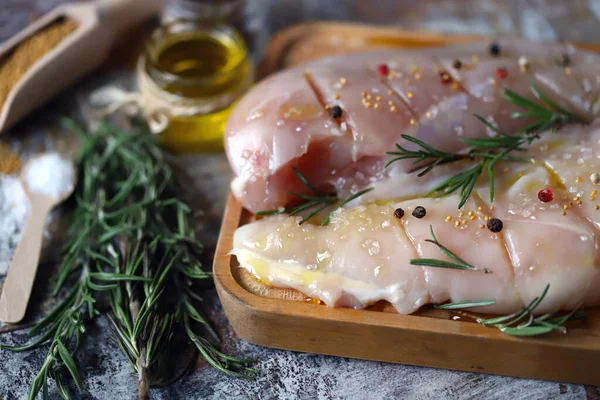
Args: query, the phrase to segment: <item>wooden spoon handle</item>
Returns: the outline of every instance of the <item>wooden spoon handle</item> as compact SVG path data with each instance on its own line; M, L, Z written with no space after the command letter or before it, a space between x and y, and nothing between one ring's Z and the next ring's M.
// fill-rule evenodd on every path
M0 298L0 320L9 323L16 323L20 321L24 318L31 293L39 262L42 244L43 234L46 217L49 211L49 207L45 204L39 203L32 201L29 215L23 229L21 239L16 249L9 269L6 278Z

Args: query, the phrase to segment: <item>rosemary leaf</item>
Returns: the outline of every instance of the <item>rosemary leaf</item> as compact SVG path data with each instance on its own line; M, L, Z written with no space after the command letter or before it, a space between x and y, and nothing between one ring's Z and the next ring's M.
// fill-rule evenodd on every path
M29 344L20 346L12 346L0 345L0 349L5 350L16 352L21 352L28 351L32 349L36 348L45 343L53 337L58 329L58 324L49 329L37 339Z
M441 309L452 310L470 308L493 305L497 302L494 300L484 300L482 301L478 301L468 302L470 301L460 302L449 303L438 305L434 305L434 309Z
M320 196L322 196L326 195L326 194L319 190L307 180L305 176L302 174L300 172L296 167L292 167L292 169L296 176L300 179L302 183L306 186L314 193Z
M410 262L411 265L422 266L436 267L453 269L464 270L479 270L474 268L463 265L447 261L435 259L425 258L418 258L416 259L411 259Z
M493 167L495 165L492 163L487 163L487 168L489 184L489 194L490 202L492 203L494 202L495 194L495 175Z
M540 105L536 104L530 100L522 96L510 89L506 88L502 92L502 98L508 102L516 106L524 109L534 113L540 113L543 115L550 115L551 112ZM538 89L533 85L531 86L535 93L539 93Z
M520 312L516 313L515 313L503 316L495 317L487 319L482 319L478 320L479 323L483 325L497 325L510 320L520 315Z
M127 281L138 281L151 282L152 280L151 278L141 277L143 276L128 275L116 273L94 272L96 273L90 273L88 277L108 282Z
M319 205L320 201L309 201L305 203L293 208L294 209L290 210L289 215L292 216L297 214L303 211L311 208L317 205ZM324 207L324 208L328 206L330 204L325 202ZM306 218L307 221L310 218Z
M69 371L72 377L75 384L80 391L83 390L83 386L76 364L68 350L60 340L55 341L60 357L65 365Z
M549 326L541 325L539 326L515 327L503 327L499 328L501 332L513 336L536 336L543 335L549 333L558 328L550 325Z
M329 206L329 203L324 203L326 204L321 204L320 206L309 213L301 219L299 223L300 225L306 222L323 210Z
M279 214L280 212L277 210L264 210L262 211L256 212L255 216L256 215L261 216L266 216Z

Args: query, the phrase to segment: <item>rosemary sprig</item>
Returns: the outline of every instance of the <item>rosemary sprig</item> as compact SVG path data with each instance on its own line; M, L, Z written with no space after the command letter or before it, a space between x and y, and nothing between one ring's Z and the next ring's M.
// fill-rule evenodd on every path
M444 255L450 259L451 261L427 258L421 258L411 259L410 264L418 266L423 266L444 268L453 269L475 271L482 271L487 274L493 272L486 268L479 268L469 264L438 241L434 233L432 226L430 224L430 231L433 239L426 239L426 242L432 243L438 247Z
M25 351L50 343L50 348L46 360L31 386L29 398L33 400L40 391L44 398L48 398L48 378L54 379L61 397L70 398L62 371L67 371L81 391L82 385L74 355L85 332L87 320L94 318L107 308L98 306L106 303L116 339L139 378L139 398L149 398L149 387L166 385L182 376L199 353L213 367L234 376L247 378L256 371L249 367L252 361L228 356L217 349L218 338L201 312L203 286L210 283L211 274L203 269L198 259L202 248L189 224L191 209L180 197L181 189L168 156L161 150L143 122L139 121L131 134L106 124L93 134L83 133L70 121L69 128L79 133L83 141L83 149L78 159L81 176L73 198L75 205L66 239L63 262L59 268L54 294L76 279L67 297L43 320L31 329L30 335L40 335L30 345L3 348L15 351Z
M566 329L563 325L569 320L580 319L586 315L576 310L562 316L556 316L558 310L536 317L534 313L549 291L550 285L548 284L542 293L531 301L529 305L522 310L508 315L484 319L476 318L477 322L485 326L495 327L504 333L514 336L536 336L546 334L556 330L566 333ZM431 224L429 229L434 240L425 240L436 245L452 262L436 259L413 259L409 262L414 265L446 268L464 270L476 270L491 273L490 269L479 268L467 263L439 242L435 236ZM435 305L434 308L439 309L456 310L496 304L494 299L480 301L470 301Z
M533 299L528 306L517 312L506 315L484 319L480 318L474 318L477 322L485 326L493 327L498 329L503 333L513 336L519 336L523 337L544 335L556 330L566 334L566 329L564 325L567 321L584 318L585 314L576 309L569 313L561 316L556 316L558 309L536 317L534 313L536 309L548 293L550 285L547 285L541 295ZM496 303L494 299L481 301L450 303L433 306L437 309L457 310L476 307L492 305Z
M314 194L311 195L292 192L289 193L300 199L305 200L300 204L293 207L280 210L266 210L257 212L256 215L263 216L273 215L285 213L291 216L296 215L305 210L312 210L300 220L299 224L303 224L320 212L328 207L332 207L321 223L322 227L328 224L335 211L357 198L372 190L372 188L367 188L349 196L341 201L335 194L327 194L317 189L296 167L292 167L293 172L308 189Z
M578 308L567 314L562 316L556 316L558 309L537 317L534 314L535 310L543 300L549 291L550 285L548 284L545 288L542 294L533 299L528 306L521 311L504 316L476 320L481 324L487 326L492 326L507 334L515 336L536 336L546 334L556 330L566 334L566 328L562 325L570 320L580 319L586 316L584 313L578 311Z
M422 177L438 166L465 160L476 161L475 165L466 171L460 172L450 177L431 190L427 195L446 196L459 190L460 198L458 208L462 207L469 197L479 176L486 170L489 181L490 201L494 201L494 166L501 161L531 161L530 158L508 156L511 152L525 151L532 141L540 137L543 132L548 131L554 132L564 125L570 123L588 123L585 119L561 107L544 95L533 83L531 90L540 103L535 102L524 97L509 89L503 89L502 98L506 101L523 109L523 112L515 112L510 116L515 119L523 118L534 119L531 123L512 135L501 132L498 128L479 115L473 115L490 129L496 133L496 137L491 138L459 139L469 147L463 153L455 153L445 152L411 136L403 134L402 138L418 146L418 150L409 150L396 143L397 150L386 153L395 156L387 163L386 167L399 160L410 159L414 160L415 167L408 172L418 172L417 176Z

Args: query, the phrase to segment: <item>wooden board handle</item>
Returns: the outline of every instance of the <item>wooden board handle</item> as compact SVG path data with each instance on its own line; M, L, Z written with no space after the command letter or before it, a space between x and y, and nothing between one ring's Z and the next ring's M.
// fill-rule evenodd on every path
M42 201L37 202L34 196L31 202L30 212L22 232L22 237L16 249L9 269L6 278L0 298L0 320L9 323L17 323L24 318L31 293L39 262L42 244L44 226L47 215L51 207Z

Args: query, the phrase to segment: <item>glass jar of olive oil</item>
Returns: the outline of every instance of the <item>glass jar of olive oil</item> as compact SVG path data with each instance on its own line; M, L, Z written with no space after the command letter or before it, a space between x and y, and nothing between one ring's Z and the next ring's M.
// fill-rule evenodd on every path
M218 151L222 149L225 123L235 102L250 86L253 78L251 61L243 39L234 27L216 22L178 20L160 27L153 33L138 63L138 85L147 105L153 114L160 114L166 121L160 135L160 142L167 149L174 152L203 152Z

